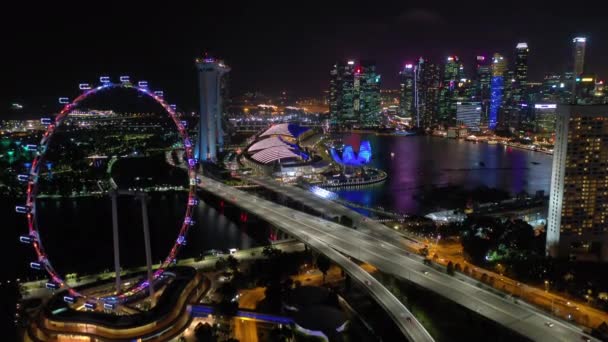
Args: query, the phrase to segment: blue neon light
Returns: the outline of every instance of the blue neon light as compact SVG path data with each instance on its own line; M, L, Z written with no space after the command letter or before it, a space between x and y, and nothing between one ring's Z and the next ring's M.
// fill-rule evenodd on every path
M365 140L361 142L357 158L357 161L362 164L366 164L370 162L372 154L370 142L366 140Z
M372 152L371 145L367 139L361 142L359 147L359 151L356 155L351 145L344 146L341 157L338 152L333 147L330 151L332 158L338 163L343 165L354 166L361 166L367 164L371 161L372 156Z
M347 145L344 149L342 155L342 160L344 164L352 165L356 162L356 158L354 152L353 147L349 145Z
M490 108L488 121L488 125L489 129L495 129L497 125L498 121L498 115L502 102L502 97L504 86L504 80L503 76L496 76L492 77L490 86L491 90Z

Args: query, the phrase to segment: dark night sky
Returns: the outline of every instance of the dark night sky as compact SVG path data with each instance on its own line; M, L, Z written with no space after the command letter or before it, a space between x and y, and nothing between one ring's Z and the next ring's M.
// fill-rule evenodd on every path
M396 88L399 66L422 55L438 59L453 53L464 59L466 71L470 74L475 55L500 52L511 58L517 41L527 41L530 47L529 67L531 79L540 80L546 71L564 71L571 58L571 38L576 35L588 35L587 69L605 78L608 74L608 63L602 63L608 55L608 34L601 7L578 2L581 10L559 9L556 1L534 7L528 2L488 1L477 4L458 0L459 5L423 7L424 2L399 1L395 4L372 1L361 4L346 1L341 6L308 2L283 2L281 6L261 5L262 1L249 1L244 5L234 2L204 7L193 5L210 1L183 1L184 7L168 6L166 1L133 2L125 0L121 3L97 2L82 2L78 5L39 5L25 0L11 12L3 11L11 17L0 23L1 53L0 73L5 88L1 96L0 119L11 101L54 104L58 95L74 96L78 82L95 82L99 75L129 74L135 79L144 79L167 92L170 101L192 109L196 102L196 80L193 59L204 51L223 57L232 68L232 91L259 90L272 94L284 89L296 95L319 95L327 88L329 67L340 58L374 59L382 75L384 88Z

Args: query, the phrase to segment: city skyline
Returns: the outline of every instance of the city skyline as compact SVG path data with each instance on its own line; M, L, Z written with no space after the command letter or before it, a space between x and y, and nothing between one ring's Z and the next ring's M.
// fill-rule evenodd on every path
M11 8L13 20L0 23L6 49L0 69L7 86L0 99L0 209L7 228L0 245L12 261L0 275L2 331L25 341L65 339L190 341L298 341L305 335L326 340L441 341L494 339L508 341L608 341L608 279L602 274L608 262L608 88L602 77L608 77L601 12L591 5L565 9L513 2L424 6L382 3L336 5L208 4L181 6L127 3L95 3L77 7L44 4L32 9Z
M476 55L490 56L497 51L514 62L514 46L520 42L527 42L530 49L528 74L531 81L540 81L546 72L562 73L570 68L572 54L571 39L577 36L587 36L586 67L601 76L606 75L606 67L599 64L608 46L602 46L602 33L592 10L585 15L569 17L570 13L555 11L550 14L530 7L525 11L514 5L493 11L478 8L458 9L447 6L434 8L412 8L394 5L383 5L364 11L346 8L343 13L333 9L320 13L310 8L298 8L290 12L275 8L238 8L227 18L227 8L215 5L202 12L167 9L166 15L160 15L142 6L124 6L114 13L87 14L72 8L51 8L44 14L35 14L18 26L25 30L21 37L8 37L7 43L14 51L3 65L11 87L2 97L3 110L12 102L30 102L49 103L40 87L49 86L64 94L74 80L90 81L100 74L117 75L127 73L162 84L188 109L196 109L196 78L192 76L193 60L206 51L223 58L240 75L231 79L231 86L237 94L252 90L274 93L286 90L297 96L320 96L327 87L327 69L337 61L346 59L375 60L379 74L383 75L382 88L399 88L399 72L407 62L413 63L421 56L439 62L447 55L458 55L465 66L465 72L470 78L473 74ZM87 18L93 23L84 25L86 29L73 32L74 21L66 18ZM518 21L511 23L503 18L510 14L518 14ZM129 22L127 30L120 25L104 25L100 23L117 23ZM551 26L551 35L546 32L546 25ZM25 79L22 75L31 75L33 79ZM483 18L487 25L476 19Z

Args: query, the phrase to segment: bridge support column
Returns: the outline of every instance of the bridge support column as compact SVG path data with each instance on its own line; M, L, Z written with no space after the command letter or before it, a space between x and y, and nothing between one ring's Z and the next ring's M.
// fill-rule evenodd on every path
M119 246L118 220L117 213L117 197L118 195L116 191L111 191L112 211L113 233L114 264L115 270L116 292L118 295L121 290L121 284Z
M152 269L152 261L150 241L149 227L149 223L147 209L147 205L146 200L147 198L145 193L141 193L139 197L140 197L142 209L142 215L144 238L146 261L147 275L149 286L149 296L152 297L154 296L153 278Z

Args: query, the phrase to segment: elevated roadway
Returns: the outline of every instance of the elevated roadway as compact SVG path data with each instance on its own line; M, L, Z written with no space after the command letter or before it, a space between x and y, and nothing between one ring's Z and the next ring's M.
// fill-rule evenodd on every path
M407 339L411 341L435 341L432 337L414 316L394 295L372 276L343 254L318 236L318 231L312 227L330 222L325 221L257 197L206 177L200 176L201 180L200 187L250 212L255 214L305 243L320 253L326 256L339 266L355 280L362 283L371 296L380 304L393 320ZM340 228L348 229L342 226L335 225ZM300 218L304 222L299 222Z
M585 335L580 328L549 316L537 309L526 304L516 303L478 286L476 281L461 275L451 276L423 264L420 257L406 252L405 248L407 243L401 235L384 226L381 231L376 225L380 225L362 216L353 220L356 230L265 200L202 176L201 187L230 202L266 220L278 228L308 244L327 256L346 270L351 276L365 284L370 292L385 308L408 337L412 340L431 338L418 322L413 323L415 330L405 322L404 315L411 315L407 309L395 303L396 299L378 282L354 263L349 263L345 255L355 258L373 265L383 272L405 279L451 300L460 305L521 334L535 341L577 341L584 337L593 340L590 336ZM329 209L328 203L324 203L320 211L332 216L333 208ZM300 198L306 206L317 202L308 196ZM335 203L348 213L351 217L353 212ZM299 201L293 194L289 196Z

